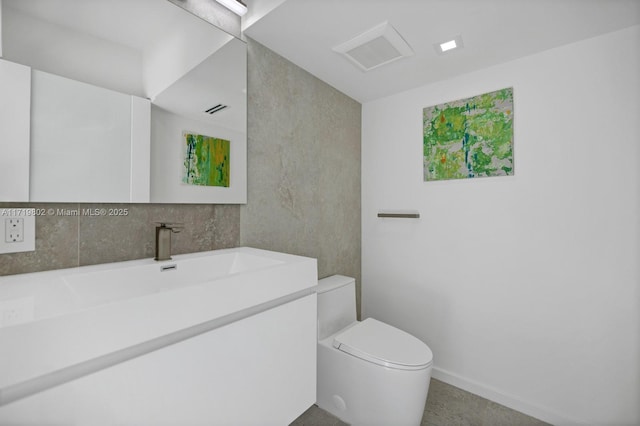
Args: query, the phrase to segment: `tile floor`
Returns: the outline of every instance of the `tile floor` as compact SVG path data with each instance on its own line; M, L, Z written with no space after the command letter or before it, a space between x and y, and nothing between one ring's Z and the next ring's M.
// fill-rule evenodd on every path
M536 419L498 404L435 379L431 379L430 388L421 426L543 426L548 424ZM314 405L290 425L293 426L346 426L347 424L323 410Z

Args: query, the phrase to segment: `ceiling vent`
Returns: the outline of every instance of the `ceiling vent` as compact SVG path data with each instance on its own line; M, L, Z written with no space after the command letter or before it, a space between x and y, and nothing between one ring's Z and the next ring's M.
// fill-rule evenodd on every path
M351 61L364 71L368 71L401 58L413 55L413 50L396 30L388 23L388 22L384 22L348 41L333 48L333 50L344 55Z
M214 114L223 110L227 108L229 106L225 105L219 104L206 110L204 112L210 115Z

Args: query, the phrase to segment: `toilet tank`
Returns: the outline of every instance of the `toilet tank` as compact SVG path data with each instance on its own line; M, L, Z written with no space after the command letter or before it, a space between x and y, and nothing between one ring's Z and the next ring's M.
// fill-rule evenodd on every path
M334 275L318 281L317 293L318 331L318 340L321 340L353 323L357 320L356 313L355 287L355 279L353 278L340 275Z

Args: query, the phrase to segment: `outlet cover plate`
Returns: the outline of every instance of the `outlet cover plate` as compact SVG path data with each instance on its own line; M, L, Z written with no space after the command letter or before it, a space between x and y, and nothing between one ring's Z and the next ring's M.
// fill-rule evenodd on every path
M24 242L24 218L5 218L5 243Z
M11 253L35 251L35 209L23 208L0 208L0 254L5 253ZM22 227L22 233L21 237L22 241L12 241L7 234L11 228L7 220L16 220L21 218L18 222Z

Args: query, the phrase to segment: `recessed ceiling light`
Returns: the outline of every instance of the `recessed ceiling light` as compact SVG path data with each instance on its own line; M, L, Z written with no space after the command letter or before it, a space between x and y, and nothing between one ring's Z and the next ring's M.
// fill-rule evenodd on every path
M440 48L442 52L445 52L449 50L454 49L457 47L456 41L455 40L451 40L440 44Z
M434 44L435 49L438 54L442 54L451 50L458 49L463 47L462 37L457 35L454 39L439 43Z

